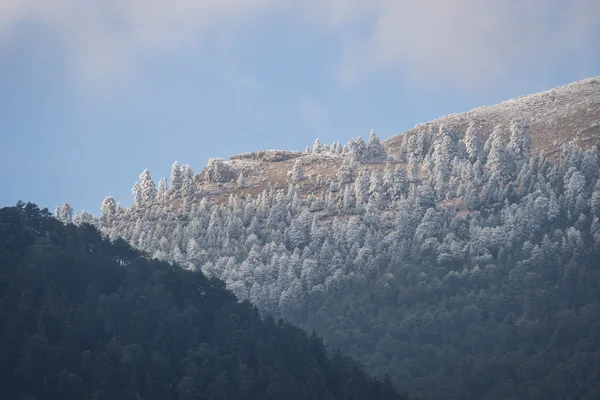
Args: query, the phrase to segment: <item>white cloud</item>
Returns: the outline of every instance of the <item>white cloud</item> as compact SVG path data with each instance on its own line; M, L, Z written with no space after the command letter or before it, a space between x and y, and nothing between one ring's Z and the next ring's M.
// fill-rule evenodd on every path
M542 72L575 56L579 58L576 63L590 58L600 42L600 3L596 0L426 0L412 1L374 0L372 8L377 10L372 25L372 31L356 40L346 41L346 50L342 68L344 80L350 81L383 69L408 74L410 78L445 83L471 84L478 85L487 81L501 80L520 72ZM358 14L363 11L356 7Z
M102 77L127 66L138 56L147 52L177 49L196 49L211 33L229 31L239 34L273 10L318 25L325 35L336 36L345 50L340 65L340 76L349 83L384 70L405 75L414 80L432 80L436 82L478 85L483 82L504 79L524 69L530 73L547 70L558 63L568 64L570 58L577 57L576 62L583 63L592 58L600 40L600 0L457 0L278 0L86 0L0 0L0 43L10 37L11 29L24 21L39 23L49 28L62 42L78 75L87 78Z
M125 66L137 56L147 51L195 48L208 33L215 31L233 30L242 22L256 17L272 0L228 0L222 1L200 0L173 0L169 1L155 0L109 0L105 1L57 0L46 1L28 0L0 0L0 42L10 36L11 28L17 27L20 22L38 23L60 39L78 73L85 78L94 78L101 77Z

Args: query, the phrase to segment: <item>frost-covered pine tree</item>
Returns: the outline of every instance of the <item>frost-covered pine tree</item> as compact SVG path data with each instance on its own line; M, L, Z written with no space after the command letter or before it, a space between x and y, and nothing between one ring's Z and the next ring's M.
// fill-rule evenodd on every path
M141 187L139 183L140 182L136 182L132 188L132 193L134 197L132 207L139 208L143 206L144 204L143 200Z
M350 188L349 184L348 186L345 186L343 196L342 202L342 206L344 210L350 210L354 208L355 204L355 200L354 191Z
M64 223L68 223L72 222L73 218L73 209L69 203L67 202L66 201L60 210L60 220L64 222Z
M103 220L108 222L109 221L115 216L116 212L117 205L115 200L113 196L107 196L103 201L101 207L102 218ZM83 217L84 211L83 213L82 211L82 219Z
M405 170L401 165L397 165L394 171L392 184L389 189L390 194L390 198L394 200L399 199L402 195L407 193L409 184L408 178Z
M181 170L182 180L182 195L189 198L195 194L196 190L196 185L194 181L194 172L188 164L183 165Z
M319 174L318 173L315 183L315 188L321 188L323 185L323 180L321 175Z
M383 193L383 182L380 173L377 171L373 171L373 172L370 177L369 188L369 193L371 196L375 194L376 193L380 194Z
M246 188L246 180L243 171L240 171L236 183L238 189L241 189Z
M366 160L368 156L367 146L363 139L359 135L355 140L351 139L347 146L353 156L354 160L361 162Z
M332 154L341 154L343 150L341 143L338 140L331 145L331 149L330 150Z
M451 169L451 162L454 158L454 143L450 134L443 125L440 128L440 135L434 145L434 151L432 156L433 166L433 175L437 197L440 199L444 197L448 189L448 182Z
M156 197L159 202L162 202L166 200L168 192L168 185L166 177L162 177L164 178L161 178L158 184L157 196Z
M315 153L322 153L324 149L323 146L318 138L317 138L314 143L313 145L312 152Z
M407 174L408 180L411 182L416 182L419 180L419 176L420 172L419 169L419 164L415 157L414 156L410 156L408 161Z
M94 222L94 217L90 214L84 209L82 211L80 215L80 224L86 223L89 224L93 224Z
M289 174L292 181L293 182L298 182L304 179L304 175L302 163L297 159L294 164Z
M507 147L508 150L514 153L514 155L520 159L521 161L525 160L529 157L531 145L531 136L529 132L524 125L515 120L511 120L510 125L510 130L511 134L509 143Z
M369 161L380 162L384 161L388 158L384 147L382 143L374 130L371 130L369 138L367 145L367 158Z
M140 175L141 202L144 205L148 205L156 200L157 194L157 190L153 180L151 174L147 168Z
M356 166L353 160L349 157L345 157L337 172L337 177L340 183L343 184L353 182L355 175Z
M176 160L172 166L170 178L171 183L170 192L171 196L179 195L183 184L183 179L181 169Z
M370 178L369 174L363 169L361 169L355 181L354 186L355 193L357 204L366 204L369 198L369 194Z
M469 160L473 163L480 159L483 155L483 147L482 140L479 134L478 134L476 125L474 121L471 121L467 129L464 137L464 141L468 156L469 156Z
M487 159L487 165L489 173L492 177L501 181L505 180L509 174L504 145L499 127L497 127L490 137L491 141L489 148L489 153Z
M419 133L410 136L406 138L405 143L406 141L405 147L406 155L407 159L412 156L418 161L416 162L421 162L425 155L425 148L424 135Z
M522 124L514 120L511 120L510 125L510 130L511 134L509 142L506 149L510 170L510 177L514 178L521 168L524 162L528 161L531 144L531 137L529 133Z

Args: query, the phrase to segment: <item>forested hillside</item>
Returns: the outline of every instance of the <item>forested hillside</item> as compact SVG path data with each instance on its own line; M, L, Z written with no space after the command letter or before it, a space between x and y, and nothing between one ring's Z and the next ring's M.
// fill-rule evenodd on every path
M214 160L197 176L188 167L174 164L169 181L163 179L157 187L146 169L134 187L134 202L130 208L123 208L110 196L103 201L101 219L86 213L74 216L68 204L56 212L64 221L91 222L110 238L122 238L149 255L221 278L240 300L248 299L265 314L282 318L323 336L326 345L359 359L372 374L382 377L386 372L401 390L435 399L600 399L600 150L573 132L566 117L580 115L564 101L569 111L551 134L565 140L555 151L544 151L541 138L531 136L530 123L540 128L544 109L529 110L525 121L514 119L486 121L473 120L463 125L431 123L386 150L373 131L368 141L358 138L344 146L316 144L304 153L269 152L245 154L228 161ZM594 129L598 122L591 113L585 123Z
M271 318L261 319L256 308L246 301L240 302L217 280L156 260L150 261L121 240L109 241L90 225L65 225L34 205L21 203L14 207L0 209L0 398L5 399L95 399L198 399L357 399L404 399L395 393L389 380L381 382L366 376L355 363L337 353L329 358L320 338Z

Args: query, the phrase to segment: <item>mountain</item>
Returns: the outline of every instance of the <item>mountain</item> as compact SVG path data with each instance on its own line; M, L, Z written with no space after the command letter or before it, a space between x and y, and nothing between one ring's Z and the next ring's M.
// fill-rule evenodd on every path
M469 125L474 123L476 132L484 142L498 125L507 128L511 121L517 121L527 129L532 138L531 149L533 155L541 151L550 158L559 153L561 146L573 140L583 147L597 144L600 137L600 76L579 81L543 92L523 96L492 106L477 108L464 113L444 116L430 122L419 124L413 129L383 141L388 156L385 160L376 157L355 165L357 169L377 170L383 173L386 162L392 165L408 162L407 149L411 137L415 136L426 142L428 138L433 137L442 125L460 137L464 135ZM256 196L269 187L287 189L290 181L288 175L297 163L302 166L306 179L296 183L304 189L320 193L320 187L313 188L318 176L326 182L335 181L337 172L344 162L346 152L356 145L354 140L345 147L336 142L332 146L321 144L318 140L313 147L304 152L277 150L258 151L231 156L227 159L211 159L206 167L192 178L195 182L193 202L198 202L204 199L221 203L228 200L230 194L241 196L249 194ZM245 183L241 186L237 181L241 174ZM508 128L501 133L508 136Z
M90 225L64 225L32 204L21 204L0 210L0 392L4 399L332 399L405 399L393 391L390 381L380 382L366 376L355 363L337 353L329 358L320 338L271 318L261 319L256 309L246 301L239 303L220 281L158 261L149 261L121 240L112 242L105 239Z
M198 175L187 165L174 164L169 182L162 180L157 187L146 169L134 187L134 203L124 209L109 195L102 204L102 216L74 215L67 205L56 212L64 221L93 223L109 238L121 238L151 257L181 265L221 279L240 300L248 299L265 315L280 317L322 336L326 346L358 359L376 377L388 376L403 391L433 399L600 399L600 370L597 356L600 346L600 178L598 82L595 78L466 113L442 118L382 142L373 131L366 142L360 138L327 146L318 142L304 153L270 150L211 160Z

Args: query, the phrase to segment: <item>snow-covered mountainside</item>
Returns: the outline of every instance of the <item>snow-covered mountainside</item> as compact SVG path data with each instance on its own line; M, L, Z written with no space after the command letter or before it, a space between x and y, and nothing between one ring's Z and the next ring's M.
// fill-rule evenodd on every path
M353 139L346 146L316 144L306 152L266 151L239 155L226 160L210 160L207 167L196 176L188 165L174 164L169 182L162 179L157 188L149 171L144 171L134 187L134 205L124 210L109 196L103 202L101 219L79 214L73 221L95 223L107 237L121 237L150 256L202 271L223 280L239 299L249 299L265 313L280 316L324 337L326 344L362 361L371 373L382 377L386 372L401 389L433 399L535 399L600 398L600 368L591 367L600 347L600 268L600 153L598 148L600 112L599 80L595 78L424 124L383 144L373 131L368 140ZM56 212L66 221L71 221L71 210L66 206Z

